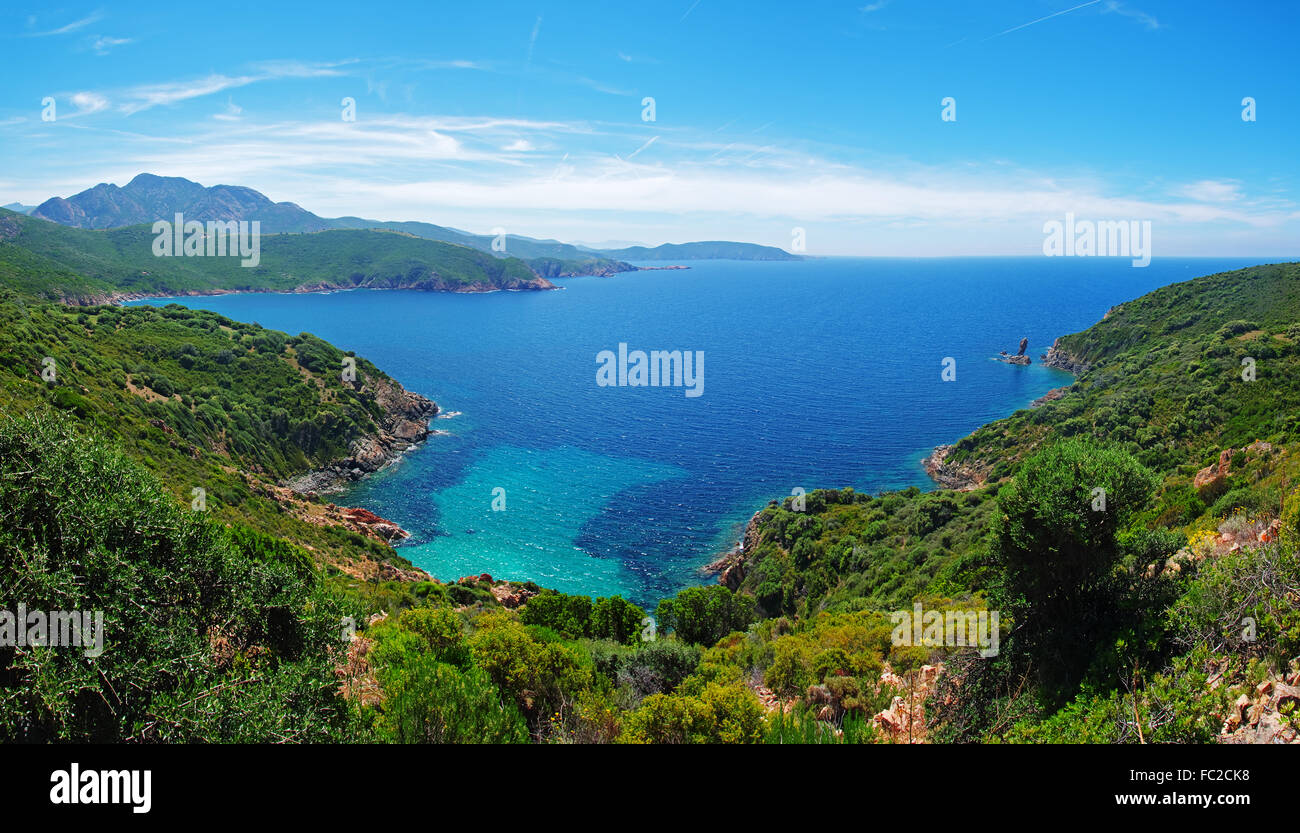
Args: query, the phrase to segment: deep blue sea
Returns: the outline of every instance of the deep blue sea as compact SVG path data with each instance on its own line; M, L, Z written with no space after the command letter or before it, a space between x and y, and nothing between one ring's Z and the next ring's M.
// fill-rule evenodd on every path
M919 464L932 449L1019 408L1071 377L1036 363L1056 336L1087 328L1114 305L1169 283L1265 261L1242 259L1157 259L1144 269L1117 258L1039 258L825 259L791 262L696 261L688 269L563 280L561 291L464 295L383 291L295 295L253 294L181 299L184 304L293 333L308 331L360 354L455 416L437 419L433 427L446 432L334 501L375 511L413 532L401 554L440 579L483 573L591 595L621 594L646 605L702 578L698 568L735 542L744 521L768 501L801 489L851 486L867 492L931 484ZM687 398L682 387L598 387L597 353L627 349L703 351L703 395ZM991 359L1002 349L1013 353L1024 336L1036 365L1018 368ZM944 357L956 359L956 381L941 381ZM493 511L493 500L504 489L505 511Z

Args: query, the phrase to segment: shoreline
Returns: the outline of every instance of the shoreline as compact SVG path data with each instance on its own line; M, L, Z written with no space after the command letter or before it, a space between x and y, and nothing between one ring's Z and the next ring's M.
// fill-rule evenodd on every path
M536 279L517 286L492 286L476 283L452 287L432 281L423 281L407 286L393 286L306 284L290 289L250 288L232 289L219 287L207 289L189 289L170 292L112 292L105 295L93 295L78 297L65 296L57 300L66 306L79 307L105 305L119 306L127 302L172 300L180 298L265 294L280 295L331 294L356 291L408 291L444 294L477 295L504 292L538 292L563 290L565 287L552 283L550 278L538 275ZM611 273L565 274L553 276L557 280L581 277L610 277L630 271L665 271L688 270L693 267L682 265L635 266L631 269Z
M970 491L987 485L987 467L961 463L948 462L956 443L938 445L922 462L922 466L930 478L939 488L960 491ZM1042 364L1052 369L1069 373L1076 378L1091 369L1092 365L1069 354L1059 347L1060 341L1058 336L1042 358ZM1052 389L1032 401L1028 407L1034 408L1067 396L1070 385L1063 385Z
M343 491L346 486L396 464L408 454L419 450L430 437L444 433L430 427L441 411L436 402L420 394L408 390L393 378L386 377L373 382L373 397L383 414L377 422L378 432L359 436L349 443L349 456L330 461L323 466L280 481L277 485L307 497L318 497Z

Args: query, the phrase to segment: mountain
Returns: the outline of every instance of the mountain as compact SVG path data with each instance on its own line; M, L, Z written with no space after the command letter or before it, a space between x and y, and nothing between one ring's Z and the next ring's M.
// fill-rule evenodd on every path
M264 231L317 231L332 227L327 222L291 203L274 203L259 192L245 187L220 185L209 188L183 178L140 174L124 187L103 183L66 199L57 197L45 201L32 212L32 216L79 228L90 229L108 229L172 219L176 213L183 213L186 219L199 221L262 220Z
M153 252L154 233L148 224L97 231L71 228L40 219L0 210L0 282L31 296L80 304L105 302L116 298L240 291L313 291L359 288L411 289L464 292L552 289L554 285L517 257L496 258L472 248L381 230L331 230L310 234L262 234L258 266L243 267L237 257L156 257ZM594 262L589 257L581 261L539 261L539 268L557 278L581 272L583 268L625 270L633 267L610 261Z
M23 214L29 214L35 210L36 206L28 206L15 202L1 207L7 210Z
M207 187L186 179L141 173L123 187L102 183L69 198L52 197L30 213L34 216L82 229L109 229L170 219L179 211L190 221L260 220L263 232L313 232L334 229L387 229L431 240L463 245L500 257L543 258L584 264L585 270L573 274L609 274L627 270L615 267L617 261L632 259L653 260L723 258L762 260L794 260L799 258L774 248L742 243L698 243L660 246L656 248L630 247L625 256L550 240L511 234L504 237L504 252L495 235L478 235L452 228L416 221L382 221L350 216L325 219L290 202L277 203L251 188L222 185Z
M600 251L603 256L624 260L676 260L721 259L775 261L792 261L803 260L802 256L791 254L779 248L754 244L722 241L708 241L679 244L665 244L651 248L640 246Z

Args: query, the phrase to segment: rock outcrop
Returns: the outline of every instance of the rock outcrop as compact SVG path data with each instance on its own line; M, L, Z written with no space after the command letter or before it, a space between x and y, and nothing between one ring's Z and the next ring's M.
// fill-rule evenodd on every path
M1258 684L1251 693L1243 693L1237 699L1221 730L1219 742L1229 744L1300 744L1300 728L1291 716L1300 712L1300 671L1294 671L1285 678L1273 677Z
M1050 390L1042 396L1032 401L1030 407L1039 407L1048 402L1059 400L1065 396L1068 391L1067 387L1062 387Z
M1060 339L1058 338L1049 349L1043 358L1043 362L1046 366L1079 375L1088 371L1093 366L1069 354L1059 347Z
M984 485L987 481L988 473L977 466L951 462L949 458L955 446L950 444L937 447L932 454L923 461L922 465L929 476L939 485L944 488L962 491L969 491Z
M704 568L705 574L717 574L719 583L734 591L740 587L747 573L747 562L757 550L759 535L758 520L761 510L752 516L746 524L742 538L736 548L724 554Z
M372 396L381 413L377 421L378 432L361 436L351 441L348 457L334 461L321 469L291 479L283 484L300 493L324 493L340 490L347 482L357 480L396 461L415 444L424 441L432 432L428 425L438 412L438 405L427 398L407 390L393 379L373 377L362 383L361 392Z
M1221 453L1217 464L1213 464L1197 472L1193 479L1193 486L1199 490L1209 488L1221 487L1229 476L1231 460L1234 453L1234 449L1224 449Z
M1018 352L1012 356L1003 350L998 357L998 360L1011 364L1022 365L1027 365L1031 364L1031 358L1025 354L1028 344L1028 338L1022 338L1019 345Z

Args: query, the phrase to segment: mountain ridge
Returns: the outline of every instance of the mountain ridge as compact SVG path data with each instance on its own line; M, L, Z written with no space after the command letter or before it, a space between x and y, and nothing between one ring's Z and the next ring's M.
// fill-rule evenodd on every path
M598 250L550 239L539 239L514 234L482 235L420 221L381 221L352 216L324 218L292 202L275 202L254 188L221 184L208 187L182 177L166 177L141 172L123 187L103 182L67 198L52 197L30 211L31 216L78 228L101 230L171 219L175 213L184 213L187 220L207 221L254 220L261 222L264 233L315 232L338 229L385 229L409 233L429 240L464 245L499 257L552 258L578 262L639 259L650 260L727 258L762 260L796 260L801 258L776 248L746 243L716 241L609 250ZM583 274L602 274L594 270Z

